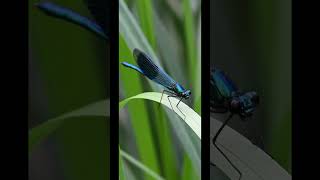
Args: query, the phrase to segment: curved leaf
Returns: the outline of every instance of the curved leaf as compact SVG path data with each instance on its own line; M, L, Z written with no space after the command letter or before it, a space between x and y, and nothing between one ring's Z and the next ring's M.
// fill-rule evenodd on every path
M164 180L164 178L163 178L149 168L147 167L137 160L122 150L120 148L120 153L119 153L122 158L123 156L123 159L125 159L130 162L138 168L145 172L147 174L154 178L154 179L159 180Z
M221 133L217 141L218 146L221 147L222 150L237 167L242 173L242 179L251 180L267 180L271 179L276 180L291 180L291 175L282 168L279 164L263 151L253 144L247 139L243 136L231 128L226 126ZM219 167L226 175L232 179L238 179L239 175L228 163L224 158L216 149L217 148L212 148L210 155L211 157L211 161ZM213 127L213 133L215 134L221 126L223 124L214 118L210 118L210 122L212 123L211 127Z
M64 121L65 120L69 118L77 117L92 116L96 116L105 117L110 115L110 105L109 100L103 100L88 105L81 108L68 113L62 115L58 117L51 119L29 130L28 141L29 141L28 146L29 144L29 153L30 153L34 146L39 143L52 133L58 128L59 128Z
M179 99L174 98L170 98L170 101L169 103L168 99L168 95L163 93L163 97L161 103L162 104L171 109L171 107L170 102L171 102L173 108L172 110L184 120L187 124L199 138L200 140L201 138L201 117L192 109L188 106L182 102L180 102L179 107L179 108L184 114L184 115L177 109L176 104L178 104L179 100ZM130 100L137 99L146 99L151 100L156 102L160 102L161 97L162 93L154 92L146 92L126 99L120 102L119 105L119 109L122 109Z

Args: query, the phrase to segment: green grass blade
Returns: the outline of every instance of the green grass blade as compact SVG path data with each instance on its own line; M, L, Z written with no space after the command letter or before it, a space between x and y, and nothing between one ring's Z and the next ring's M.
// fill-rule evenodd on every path
M196 175L194 171L193 166L191 161L188 157L187 155L184 155L183 167L182 172L182 178L180 179L186 180L190 180L199 179Z
M148 41L154 50L156 49L156 41L154 33L155 32L154 30L153 13L153 9L151 0L138 0L137 3L138 12L139 18L141 25L141 27Z
M109 100L105 100L97 102L96 102L71 112L67 113L55 118L48 120L45 122L29 130L28 140L29 152L30 153L34 147L36 145L42 141L52 133L58 128L59 128L64 121L65 120L69 118L79 117L90 116L99 116L106 117L110 115L109 109L110 107Z
M185 51L187 55L188 67L189 73L189 77L193 85L194 83L195 85L195 78L197 75L196 71L197 67L197 49L195 35L195 31L193 15L191 5L190 0L183 0L183 4L184 30L185 39L186 47Z
M124 166L120 152L119 154L119 180L126 180L126 178L125 173ZM120 147L119 149L119 152L121 151Z
M131 156L122 150L120 148L120 153L121 157L122 157L133 164L134 165L138 168L142 170L146 174L152 177L157 180L164 180L164 178L163 178L149 168Z
M193 93L195 98L194 99L194 108L197 113L201 114L201 73L202 75L201 70L201 53L197 53L197 57L198 59L196 69L196 76L194 84L195 85L194 89L194 93ZM200 52L201 48L201 14L199 17L198 23L199 21L197 32L198 30L197 41L197 48Z
M175 80L184 86L187 86L187 79L185 75L185 64L183 56L183 50L181 47L181 42L177 35L175 31L174 26L165 26L165 21L158 16L157 17L157 13L155 13L154 20L156 28L156 32L158 48L158 53L161 54L161 60L164 66L163 67L170 75L171 76L175 78ZM181 67L182 68L177 68L177 67Z
M140 154L141 161L149 167L154 171L158 173L160 172L160 168L158 162L155 144L150 127L151 127L149 119L149 112L147 111L145 102L141 101L133 105L129 105L128 107L134 134L136 140L139 156ZM125 67L120 66L120 77L121 83L123 87L125 96L129 97L144 91L140 82L140 78L139 74L128 71ZM119 51L120 49L119 58L119 62L125 61L130 63L134 63L132 52L128 47L124 39L120 35L119 40ZM138 83L131 83L136 82Z
M173 135L170 130L170 124L168 123L168 119L165 113L162 109L163 108L159 108L159 104L153 103L152 104L154 115L154 119L153 123L156 125L154 127L155 131L155 135L157 138L158 147L159 151L159 163L162 165L163 175L166 179L178 179L178 165L176 155L174 151L174 145L173 147L174 142Z
M119 30L121 35L126 42L131 51L135 48L141 49L151 57L155 63L160 64L160 63L148 41L138 24L135 18L128 8L126 4L123 0L119 0Z

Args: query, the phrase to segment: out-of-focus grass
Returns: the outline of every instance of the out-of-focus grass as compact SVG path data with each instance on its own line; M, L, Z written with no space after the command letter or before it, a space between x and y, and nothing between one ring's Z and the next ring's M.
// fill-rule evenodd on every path
M156 47L156 41L154 33L155 32L154 30L153 13L152 0L138 0L136 1L141 27L141 28L143 31L153 49L157 48Z
M197 49L196 39L201 37L196 37L194 32L196 27L192 19L196 16L190 9L190 2L179 3L178 8L183 9L184 5L187 9L188 17L186 22L184 18L177 19L178 15L165 11L161 11L162 6L158 2L149 0L133 1L129 0L125 2L120 0L119 15L120 30L119 63L125 61L136 65L132 53L133 48L137 48L145 52L152 58L155 63L159 65L178 82L194 93L196 88L189 85L196 81L196 75L201 74L200 69L195 66L190 74L189 64L197 65L199 60L195 53L201 49ZM200 140L193 138L192 131L185 123L177 119L177 115L170 110L164 109L153 103L146 103L138 101L128 103L128 112L129 118L120 120L126 122L121 124L132 130L132 134L126 137L125 141L134 143L126 144L128 143L120 144L120 147L125 150L148 167L166 179L176 179L182 176L182 170L185 166L184 155L190 156L190 161L187 167L200 177ZM127 98L148 91L162 92L163 87L157 85L136 72L124 67L120 65L120 92L123 92L120 97ZM154 153L149 155L158 161L154 164L144 158L144 152L148 149ZM188 47L192 48L193 58L187 59L188 55ZM139 136L144 136L144 138L150 138L148 142L141 140ZM195 102L193 93L190 105L194 106ZM138 178L141 173L131 169ZM181 22L170 24L173 19ZM140 120L138 116L143 116L147 119ZM142 128L141 123L149 125ZM185 42L194 43L186 46ZM125 110L118 113L126 114ZM166 32L162 35L158 32ZM197 100L197 103L201 103L201 100ZM151 177L143 176L147 179ZM193 28L189 31L187 28Z
M120 152L119 155L119 180L126 180L126 177L124 167L123 161ZM119 152L121 150L119 147Z
M33 91L29 91L29 106L37 110L37 102L48 105L48 110L44 117L54 117L98 100L109 98L109 87L108 78L105 72L108 72L108 53L105 52L108 47L106 41L78 26L46 15L38 10L34 5L40 1L30 0L29 3L29 32L28 30L30 58L39 73L41 91L45 94L45 98L39 99ZM40 164L36 162L30 162L34 169L40 169L37 173L41 173L41 168L45 168L53 174L66 179L75 179L79 180L86 179L109 179L109 125L108 118L98 118L94 117L86 118L83 117L65 122L53 135L50 142L52 149L45 149L44 153L47 158L42 158L43 154L38 154L30 153L30 157L38 157L38 159L53 159L62 170L58 172L52 172L49 170L52 165L49 161L44 161L49 164ZM60 5L74 10L85 16L91 17L84 3L80 1L64 0L55 0L54 2ZM39 111L33 112L34 116L45 113ZM29 120L33 120L32 115ZM37 87L29 87L33 89Z
M142 101L139 101L133 104L128 103L128 111L131 117L131 123L133 127L135 140L137 144L139 154L142 162L154 171L158 173L160 172L158 161L156 154L156 149L154 141L151 130L151 125L149 120L149 116L148 112L146 108L146 103ZM120 76L121 84L124 90L127 97L129 97L143 92L142 85L139 76L140 74L131 71L127 71L127 69L120 65ZM131 63L135 63L133 59L132 52L127 46L123 38L119 36L119 63L125 61Z

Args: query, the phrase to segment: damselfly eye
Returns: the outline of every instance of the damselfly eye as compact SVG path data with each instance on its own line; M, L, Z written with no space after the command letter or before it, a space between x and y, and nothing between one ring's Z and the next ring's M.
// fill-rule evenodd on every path
M234 100L231 101L230 106L230 110L234 112L238 112L240 109L240 104L239 100L234 99Z

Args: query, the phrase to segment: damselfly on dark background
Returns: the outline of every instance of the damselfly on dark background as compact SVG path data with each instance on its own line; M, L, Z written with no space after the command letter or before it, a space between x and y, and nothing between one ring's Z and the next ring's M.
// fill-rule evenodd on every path
M238 116L242 121L245 121L253 115L259 103L259 96L256 91L251 91L245 92L241 91L231 79L221 70L213 67L210 73L210 110L212 113L223 114L228 114L228 117L224 120L222 124L214 134L212 140L212 144L224 157L239 175L239 179L243 178L242 177L242 173L240 169L234 164L217 143L217 140L224 129L232 119L234 116ZM212 166L216 166L212 162L211 163Z
M290 12L291 2L287 1L280 2L275 0L267 1L249 1L241 2L234 0L221 1L213 0L210 6L210 14L211 18L210 27L210 58L212 67L217 67L224 71L237 85L240 90L247 91L253 90L258 91L261 101L253 116L244 122L238 117L231 121L229 126L242 134L273 157L281 166L289 172L291 172L291 68L291 19ZM224 115L213 113L210 115L219 120L224 121L228 115ZM212 179L219 179L212 174L211 173Z

